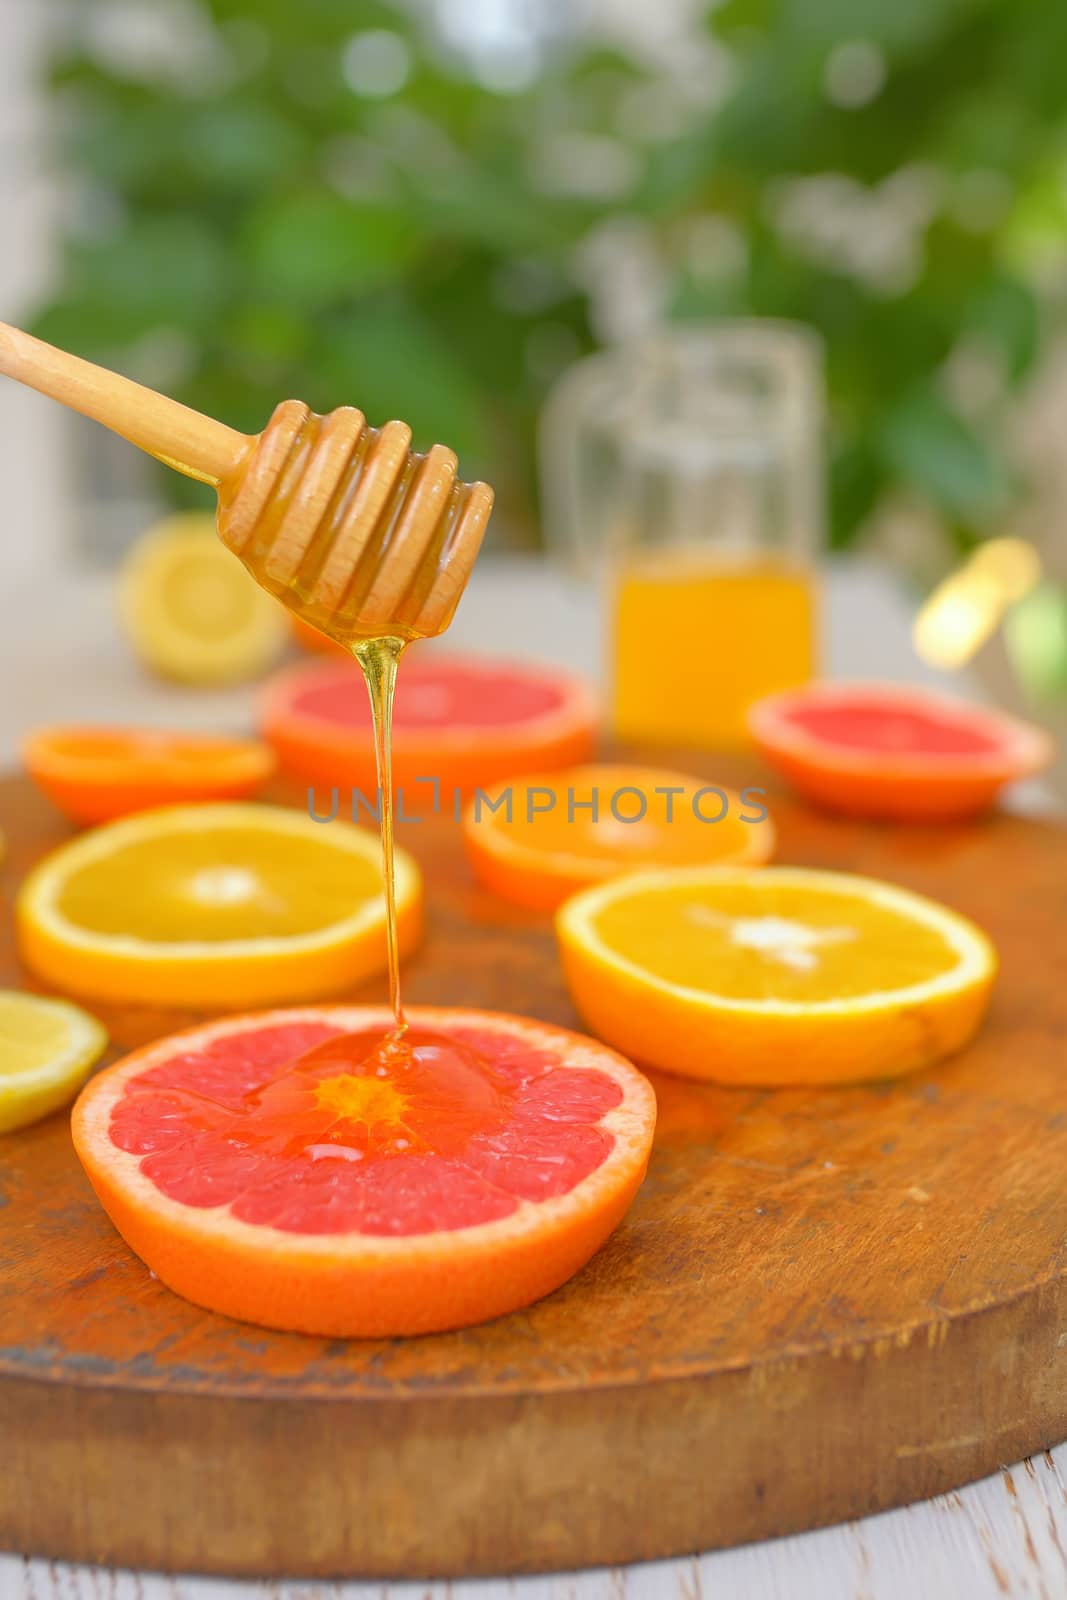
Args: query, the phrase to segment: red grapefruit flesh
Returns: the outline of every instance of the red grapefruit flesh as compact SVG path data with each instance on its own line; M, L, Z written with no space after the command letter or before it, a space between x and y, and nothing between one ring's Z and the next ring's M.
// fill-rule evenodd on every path
M333 1337L418 1334L466 1326L525 1306L560 1286L587 1261L621 1220L644 1176L654 1128L656 1099L643 1076L606 1046L565 1030L497 1013L413 1007L403 1041L387 1039L390 1015L382 1009L330 1006L230 1018L175 1035L137 1052L89 1082L73 1112L74 1143L98 1196L124 1240L167 1286L200 1306L265 1326Z
M597 720L592 691L581 678L539 666L418 652L406 655L398 678L393 723L394 784L405 787L408 812L427 811L434 800L428 783L418 789L418 779L438 778L443 805L450 806L452 789L468 794L475 788L531 770L554 770L589 757L595 743ZM262 702L261 729L286 771L306 782L375 794L377 784L370 716L362 675L353 661L322 661L300 664L276 675L268 685Z
M1003 785L1038 772L1052 759L1052 741L1042 730L989 709L920 688L880 683L823 683L776 695L757 703L749 712L749 727L755 743L769 763L810 800L841 813L887 820L944 820L970 817L990 807Z

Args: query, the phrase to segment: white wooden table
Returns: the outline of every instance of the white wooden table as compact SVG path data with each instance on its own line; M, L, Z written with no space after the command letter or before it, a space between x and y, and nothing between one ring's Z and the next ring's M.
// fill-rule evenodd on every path
M944 1497L864 1521L734 1550L629 1568L541 1578L446 1584L237 1584L215 1579L120 1573L0 1555L0 1600L647 1600L997 1600L1009 1596L1067 1600L1067 1446ZM85 579L62 587L48 619L14 587L0 601L0 665L7 690L0 700L0 763L10 764L23 730L45 720L143 720L161 724L239 729L249 723L255 693L246 689L208 694L160 686L138 673L115 630L109 581ZM510 654L549 657L598 676L602 648L594 595L535 563L486 559L461 607L448 644ZM909 608L902 594L874 567L854 564L831 572L826 593L827 666L837 675L939 681L914 658L909 635ZM954 680L952 687L965 694L971 686Z

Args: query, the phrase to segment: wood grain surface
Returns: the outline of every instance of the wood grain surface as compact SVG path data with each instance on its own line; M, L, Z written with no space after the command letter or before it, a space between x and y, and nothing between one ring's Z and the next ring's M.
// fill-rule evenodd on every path
M1061 1600L1067 1592L1067 1448L1061 1446L957 1491L861 1521L679 1559L559 1574L430 1583L341 1581L248 1582L207 1577L161 1575L0 1555L0 1595L5 1600L1006 1600Z
M77 1166L62 1115L0 1143L0 1544L21 1551L146 1567L257 1574L407 1576L531 1571L676 1554L798 1530L938 1493L1067 1437L1067 1105L1067 986L1064 979L1067 830L1004 816L962 829L897 830L829 822L775 797L781 861L854 868L936 895L984 924L1000 947L1004 965L988 1026L964 1056L899 1084L816 1092L729 1091L656 1077L661 1122L649 1178L624 1226L579 1277L531 1310L467 1332L410 1341L334 1343L269 1333L197 1311L155 1283L114 1234ZM431 921L424 951L407 965L406 994L413 1001L495 1006L573 1025L546 922L493 901L472 883L452 825L441 818L405 830L427 873ZM20 781L0 785L0 818L11 842L4 889L65 830ZM104 1014L119 1053L193 1017L131 1010ZM734 762L688 764L728 783L754 777ZM0 982L21 982L4 914Z

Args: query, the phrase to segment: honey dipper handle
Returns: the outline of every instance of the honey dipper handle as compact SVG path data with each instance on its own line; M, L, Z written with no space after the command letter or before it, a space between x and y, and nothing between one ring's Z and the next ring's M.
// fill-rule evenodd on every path
M58 349L0 321L0 372L99 422L182 474L216 486L232 470L250 444L246 436L219 422L116 373Z

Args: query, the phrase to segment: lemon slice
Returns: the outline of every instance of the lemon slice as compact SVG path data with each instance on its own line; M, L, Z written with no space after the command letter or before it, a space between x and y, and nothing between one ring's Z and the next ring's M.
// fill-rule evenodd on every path
M121 622L132 648L145 665L162 676L188 684L210 686L249 680L265 670L278 656L290 635L285 611L275 599L259 588L234 555L217 539L211 514L186 512L166 519L144 534L128 555L120 573L118 602Z
M0 990L0 1135L33 1122L71 1100L108 1044L106 1031L92 1016L71 1003L16 991Z

